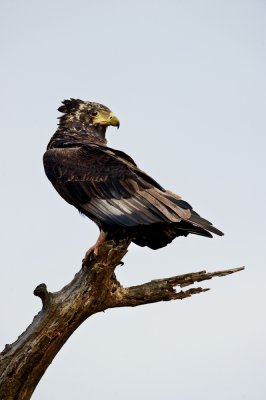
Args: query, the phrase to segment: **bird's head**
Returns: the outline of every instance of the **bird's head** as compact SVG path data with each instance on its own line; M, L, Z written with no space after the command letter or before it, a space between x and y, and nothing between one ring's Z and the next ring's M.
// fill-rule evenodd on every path
M101 104L94 102L83 101L78 99L72 99L64 100L58 110L64 114L60 117L60 121L59 125L70 126L80 129L93 128L93 127L98 128L103 127L114 126L119 127L120 123L117 117L113 114L109 108Z

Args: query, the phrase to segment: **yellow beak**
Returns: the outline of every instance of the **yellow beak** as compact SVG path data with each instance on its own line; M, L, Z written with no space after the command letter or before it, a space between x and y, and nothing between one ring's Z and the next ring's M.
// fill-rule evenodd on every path
M111 112L105 111L106 110L102 110L98 112L98 113L93 119L93 123L96 124L108 126L110 125L112 126L116 126L118 129L120 125L119 119Z

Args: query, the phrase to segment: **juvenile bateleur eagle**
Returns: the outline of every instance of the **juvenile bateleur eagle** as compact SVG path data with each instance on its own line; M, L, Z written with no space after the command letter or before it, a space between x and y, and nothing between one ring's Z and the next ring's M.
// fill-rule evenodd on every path
M105 239L117 239L128 236L136 245L158 249L165 246L178 236L187 236L189 233L208 237L212 237L210 232L220 235L224 234L208 221L197 214L188 203L179 196L165 189L137 166L133 159L123 152L107 147L107 142L105 137L107 126L114 126L119 127L119 120L107 107L101 104L74 99L64 100L58 110L64 114L59 119L59 125L57 130L50 140L43 158L46 175L57 191L64 199L97 224L100 230L100 235L95 245L90 251L97 255L100 246Z

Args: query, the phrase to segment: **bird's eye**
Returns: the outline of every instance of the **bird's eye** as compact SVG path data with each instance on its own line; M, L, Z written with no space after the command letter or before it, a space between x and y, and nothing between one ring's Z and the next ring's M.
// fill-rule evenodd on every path
M91 114L93 116L95 116L99 113L96 111L92 111Z

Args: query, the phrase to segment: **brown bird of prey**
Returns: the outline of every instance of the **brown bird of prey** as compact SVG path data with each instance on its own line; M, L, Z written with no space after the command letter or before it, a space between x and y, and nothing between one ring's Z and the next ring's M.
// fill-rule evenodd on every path
M212 237L210 232L220 235L224 234L208 221L197 214L188 203L179 196L165 189L137 166L133 159L123 152L108 147L105 135L108 126L114 126L119 127L119 120L106 106L93 102L84 101L77 99L64 100L58 110L64 114L59 119L59 125L57 130L50 140L44 155L44 166L46 174L56 190L64 199L97 224L100 230L100 234L96 243L88 252L97 256L100 245L107 239L119 239L127 236L137 245L158 249L165 246L178 236L187 236L189 233L208 237Z

